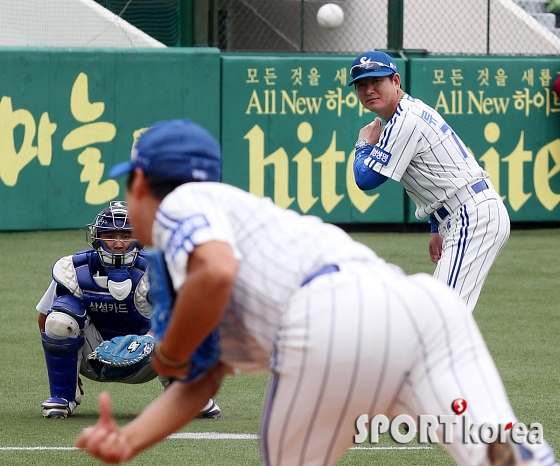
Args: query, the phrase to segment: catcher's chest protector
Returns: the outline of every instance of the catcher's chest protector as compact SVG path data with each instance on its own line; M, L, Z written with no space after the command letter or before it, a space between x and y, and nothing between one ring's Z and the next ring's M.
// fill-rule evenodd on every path
M147 268L147 261L139 255L134 266L127 271L122 270L109 275L109 280L117 285L111 285L121 289L131 289L125 297L123 293L115 295L123 299L118 299L108 289L101 286L96 283L93 276L101 268L95 251L87 251L73 256L73 261L79 286L83 292L82 299L85 308L93 323L103 338L107 340L117 336L131 334L142 335L148 332L150 325L150 321L139 313L134 302L134 295L136 288Z

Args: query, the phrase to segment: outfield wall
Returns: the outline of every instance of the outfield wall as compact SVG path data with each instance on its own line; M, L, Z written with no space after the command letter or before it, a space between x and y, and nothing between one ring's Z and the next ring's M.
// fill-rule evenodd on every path
M145 49L141 50L4 48L0 53L0 230L56 229L79 228L92 221L95 216L110 200L124 198L122 183L107 178L109 167L128 157L135 132L161 119L190 117L206 127L218 138L220 134L220 54L218 49Z
M2 48L0 56L0 230L82 228L112 199L124 199L123 182L107 179L108 167L127 158L136 133L156 120L188 117L206 127L223 142L224 180L260 196L269 196L279 205L335 223L391 223L414 222L413 209L400 184L389 181L373 192L361 192L354 184L352 171L353 145L360 128L374 117L361 107L353 88L347 86L351 55L221 54L217 48L195 48L152 50ZM436 108L460 136L487 171L505 201L513 221L547 222L560 220L560 102L550 88L560 69L560 58L498 57L419 57L396 61L406 90Z

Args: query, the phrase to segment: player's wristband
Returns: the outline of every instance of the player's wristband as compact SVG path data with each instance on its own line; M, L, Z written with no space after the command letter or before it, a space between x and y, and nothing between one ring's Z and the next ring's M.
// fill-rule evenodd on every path
M169 367L176 368L184 368L188 367L191 363L190 359L184 362L173 361L164 356L161 352L160 345L161 341L158 341L154 347L154 353L157 359L165 365Z

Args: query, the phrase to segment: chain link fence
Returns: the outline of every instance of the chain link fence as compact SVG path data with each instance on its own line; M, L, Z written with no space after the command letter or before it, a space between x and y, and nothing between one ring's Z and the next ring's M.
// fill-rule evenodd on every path
M541 55L560 53L560 30L557 26L557 14L547 11L548 0L471 0L459 2L444 0L342 0L330 2L340 5L345 14L345 21L339 29L325 31L317 24L316 13L326 1L310 0L217 0L217 46L224 51L279 52L357 53L371 49L414 51L433 54L472 54Z
M144 32L167 46L177 46L180 42L180 5L179 0L94 0L99 4L133 25Z
M327 2L323 0L95 0L100 4L168 46L182 45L215 46L226 52L357 53L372 49L428 54L463 55L556 55L560 53L560 13L554 13L552 6L559 0L466 0L459 2L444 0L332 0L344 10L345 21L339 28L332 30L321 29L316 20L317 10ZM188 40L178 38L182 34L190 34ZM192 27L180 29L181 24L189 23Z

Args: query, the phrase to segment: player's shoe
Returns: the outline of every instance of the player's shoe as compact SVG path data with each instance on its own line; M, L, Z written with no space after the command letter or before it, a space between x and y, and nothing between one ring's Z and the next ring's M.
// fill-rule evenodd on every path
M219 407L215 402L213 399L210 399L208 403L204 409L199 413L197 417L200 418L209 419L213 419L217 418L221 411Z
M57 419L62 418L66 418L73 414L78 404L80 404L75 401L69 402L65 399L61 398L51 397L44 401L41 405L43 409L43 417Z
M491 466L559 466L555 460L553 451L546 441L541 444L515 444L508 437L506 443L500 443L496 441L490 444L488 448L488 455Z

